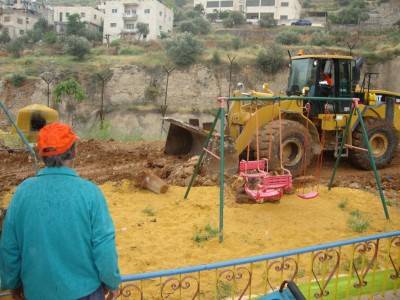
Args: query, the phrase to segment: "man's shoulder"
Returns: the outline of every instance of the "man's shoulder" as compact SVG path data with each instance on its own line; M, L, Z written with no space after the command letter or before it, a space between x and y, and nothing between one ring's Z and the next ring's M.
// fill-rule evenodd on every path
M82 185L91 190L99 191L100 190L98 186L93 182L89 180L78 176L77 179Z
M67 176L68 180L70 184L75 184L83 188L90 190L99 190L99 188L95 183L76 174L76 176ZM21 190L19 191L28 190L31 188L36 188L38 184L40 184L44 179L45 181L45 177L35 175L26 179L19 184L16 191Z

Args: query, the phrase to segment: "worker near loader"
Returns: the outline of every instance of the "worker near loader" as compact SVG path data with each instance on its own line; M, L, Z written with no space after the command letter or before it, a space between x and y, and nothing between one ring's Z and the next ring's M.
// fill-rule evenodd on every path
M2 289L10 289L15 299L44 300L82 299L91 300L105 299L105 293L108 289L112 298L116 298L120 279L115 242L115 230L103 194L96 185L79 177L72 167L76 154L76 145L77 137L69 126L61 123L53 123L41 128L38 138L38 151L46 167L39 171L36 176L28 179L19 185L9 206L4 223L0 244L0 281Z

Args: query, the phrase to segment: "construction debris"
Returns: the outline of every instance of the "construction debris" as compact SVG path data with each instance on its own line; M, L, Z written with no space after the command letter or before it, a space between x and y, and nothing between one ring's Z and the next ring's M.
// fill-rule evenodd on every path
M135 177L136 185L143 189L147 189L153 192L158 194L162 194L167 192L169 187L167 183L152 172L148 170L144 170L144 171L139 172L136 178Z

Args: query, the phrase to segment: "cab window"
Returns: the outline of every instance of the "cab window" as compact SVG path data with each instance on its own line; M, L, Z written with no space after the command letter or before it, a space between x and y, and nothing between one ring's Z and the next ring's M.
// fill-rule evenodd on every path
M350 77L351 71L350 73L351 67L351 62L349 61L339 61L339 75L338 96L341 97L351 97L351 75Z

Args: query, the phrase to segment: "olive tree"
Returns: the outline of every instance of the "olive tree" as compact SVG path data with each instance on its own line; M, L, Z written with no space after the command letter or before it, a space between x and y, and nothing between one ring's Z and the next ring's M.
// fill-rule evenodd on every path
M167 55L176 65L181 66L189 66L195 63L200 55L201 55L203 51L203 47L200 41L195 38L192 34L188 33L184 33L179 35L173 39L168 41L166 44L166 49Z
M72 126L72 118L75 111L75 107L76 103L82 102L87 97L85 92L79 82L72 78L62 81L56 85L53 92L54 98L54 103L61 103L65 102L65 105L68 117L68 121Z

